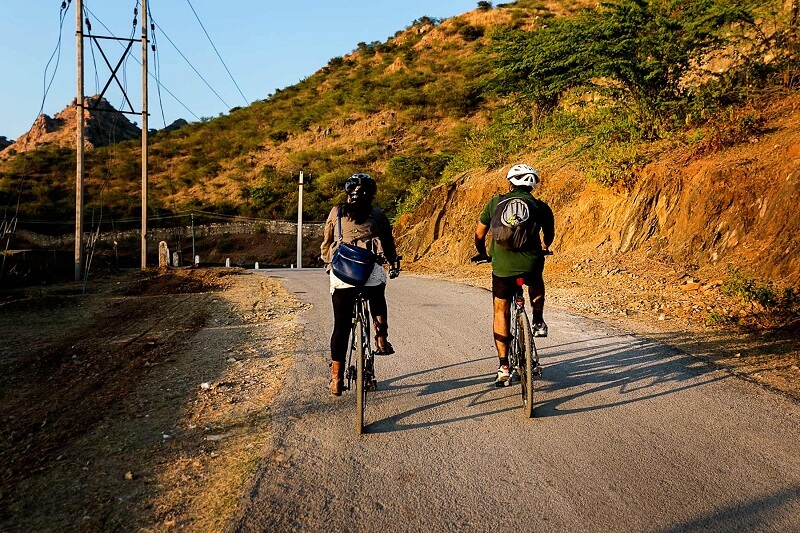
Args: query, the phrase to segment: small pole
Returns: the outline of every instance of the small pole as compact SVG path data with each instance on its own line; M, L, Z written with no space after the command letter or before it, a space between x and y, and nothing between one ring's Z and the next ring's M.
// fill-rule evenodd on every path
M302 268L302 244L303 218L302 214L303 204L303 173L301 170L299 177L298 213L297 232L297 268Z
M194 216L192 211L191 216L191 225L192 247L192 257L196 257L195 250L195 242L194 221Z
M76 7L76 18L77 30L76 35L77 43L77 89L76 108L77 112L76 143L76 205L75 248L74 269L75 281L80 281L82 277L83 259L83 243L82 239L83 229L83 211L84 201L83 197L84 177L84 84L83 61L84 57L83 40L83 22L82 18L83 12L83 0L78 0Z
M141 0L142 13L141 18L142 22L141 31L142 55L142 146L141 162L142 170L141 174L142 188L141 253L141 269L145 271L147 252L146 243L147 221L148 172L147 166L148 156L148 51L147 14L147 0Z

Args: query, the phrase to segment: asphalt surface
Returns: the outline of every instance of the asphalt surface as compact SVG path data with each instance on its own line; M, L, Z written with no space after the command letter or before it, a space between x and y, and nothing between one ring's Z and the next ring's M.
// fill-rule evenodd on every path
M388 284L390 338L398 353L376 359L379 390L368 399L366 435L355 435L355 393L336 398L327 394L329 346L332 314L327 278L320 269L264 271L313 307L298 318L305 325L295 364L274 410L275 437L229 531L486 531L510 528L520 531L662 532L705 531L800 531L800 404L783 396L717 370L672 349L585 318L549 308L544 315L551 329L548 339L536 339L544 371L535 391L535 419L523 419L519 385L497 388L492 383L497 364L491 333L491 294L483 289L407 274Z

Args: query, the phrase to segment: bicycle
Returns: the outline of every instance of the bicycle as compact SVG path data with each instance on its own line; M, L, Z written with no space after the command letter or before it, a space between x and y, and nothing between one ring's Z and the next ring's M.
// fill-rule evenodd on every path
M533 388L533 381L535 377L541 378L542 372L529 318L525 309L524 289L524 279L520 277L516 279L517 288L512 299L510 322L510 340L508 350L509 367L511 371L509 378L502 385L509 386L515 378L520 381L523 413L526 418L532 418L534 409ZM491 256L486 260L478 260L473 262L480 264L491 262ZM548 250L544 255L553 255Z
M509 366L512 370L511 376L505 383L510 386L513 377L517 376L521 384L521 392L523 408L523 413L526 418L532 418L534 409L533 390L533 377L541 377L542 373L538 355L528 316L525 310L523 286L523 278L517 278L517 290L513 298L511 313L511 328L510 335L511 339L508 351Z
M354 308L352 323L350 349L348 353L345 375L345 390L351 390L355 382L356 396L356 434L362 434L365 428L364 417L368 392L377 390L377 381L374 369L375 354L370 341L371 337L369 302L363 291L359 291ZM394 278L398 276L400 271L400 258L399 255L389 270L389 277Z

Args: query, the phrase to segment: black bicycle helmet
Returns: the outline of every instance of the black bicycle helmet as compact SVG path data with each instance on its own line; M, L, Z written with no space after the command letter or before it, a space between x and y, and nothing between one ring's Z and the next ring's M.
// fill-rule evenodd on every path
M362 197L372 198L376 195L377 187L375 180L368 174L364 173L355 173L346 180L344 188L347 195L355 199Z

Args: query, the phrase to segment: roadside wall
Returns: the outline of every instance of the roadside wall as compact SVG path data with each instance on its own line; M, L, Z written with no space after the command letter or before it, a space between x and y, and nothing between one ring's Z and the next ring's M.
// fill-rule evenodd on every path
M240 222L225 224L195 225L193 235L197 238L216 235L235 234L295 235L297 231L297 223L282 221L259 221L255 222ZM72 246L74 242L74 234L69 234L58 236L47 236L24 230L18 230L16 235L42 248L57 249ZM170 241L179 236L184 239L192 239L192 226L172 228L155 228L147 231L147 241L157 243L163 240ZM103 242L109 242L137 238L142 234L139 230L113 232L101 232L99 239ZM303 223L303 238L321 240L324 227L324 223Z

